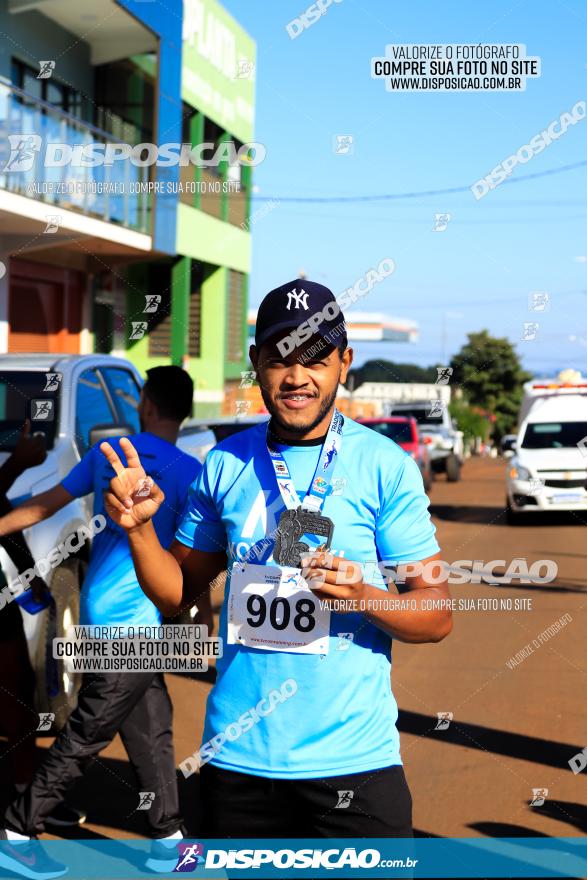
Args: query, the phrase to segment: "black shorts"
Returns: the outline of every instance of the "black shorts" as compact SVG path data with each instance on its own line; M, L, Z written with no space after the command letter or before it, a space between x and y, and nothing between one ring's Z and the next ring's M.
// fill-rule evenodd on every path
M372 771L325 778L291 780L265 778L222 769L207 763L200 769L203 812L201 836L206 839L217 838L254 838L263 839L286 838L408 838L412 837L412 800L402 766L396 765Z

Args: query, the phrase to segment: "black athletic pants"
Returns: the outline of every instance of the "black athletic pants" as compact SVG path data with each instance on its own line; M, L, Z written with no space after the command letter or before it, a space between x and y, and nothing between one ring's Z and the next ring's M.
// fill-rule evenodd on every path
M111 741L119 731L138 780L136 802L138 807L140 791L156 793L151 807L144 812L153 838L168 836L182 827L179 811L177 781L172 739L172 706L162 675L157 673L123 673L84 675L77 706L55 741L26 791L9 806L5 815L4 826L31 837L44 830L44 820L63 799L69 787L81 777L86 767Z
M203 826L201 835L204 839L217 838L368 838L412 838L412 801L402 766L397 765L373 771L316 779L287 780L265 778L221 769L207 763L200 769L203 810Z

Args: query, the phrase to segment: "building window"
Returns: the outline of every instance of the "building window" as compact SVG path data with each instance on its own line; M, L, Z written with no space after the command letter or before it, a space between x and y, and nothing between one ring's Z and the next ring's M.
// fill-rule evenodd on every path
M202 264L192 259L191 267L190 298L188 312L188 356L196 358L201 357L201 313L203 273Z
M191 161L186 165L179 165L180 182L182 186L179 197L181 202L192 207L196 206L197 200L196 193L193 188L193 184L196 179L196 167ZM192 121L197 114L197 112L187 104L183 102L182 107L182 144L189 144L193 147L194 146L191 139Z
M244 274L234 270L229 270L228 287L227 332L227 361L237 363L242 361L244 356L243 345L243 323L245 319L245 278Z
M137 64L129 60L125 60L97 66L95 70L95 125L121 141L133 144L151 142L153 138L154 83L152 78ZM150 61L147 54L145 60Z
M94 352L107 353L113 350L121 350L126 348L128 335L127 326L127 294L121 279L111 272L104 272L95 276L93 293L92 297L93 307L92 325L94 332Z
M37 79L39 71L18 59L12 58L12 83L33 98L39 99L53 106L57 109L83 119L83 111L88 102L86 97L69 86L59 82L53 75L46 79Z
M161 296L161 300L157 307L157 312L143 316L148 318L149 331L148 353L149 357L171 357L171 330L172 326L171 309L171 265L167 263L153 263L148 266L148 289L145 293Z
M191 132L192 118L199 112L183 101L182 106L182 143L191 143L190 136Z
M210 143L214 145L214 151L216 150L224 134L223 129L206 117L204 123L204 134L203 143ZM206 170L217 177L221 176L220 170L218 166L206 166ZM212 156L209 148L206 152L206 157Z
M228 222L241 228L246 229L247 225L247 199L246 182L249 170L238 160L233 164L229 165L227 172L227 178L228 190L227 194L228 206L228 213L227 218ZM243 145L240 141L234 140L235 150L237 153Z
M221 169L217 166L202 166L201 171L201 187L200 206L202 211L218 219L222 219L222 206L223 202ZM223 134L223 130L210 120L206 118L204 122L204 133L203 142L213 144L215 151ZM212 153L210 147L205 154L206 159L211 157Z
M161 293L162 299L156 314L150 323L149 335L148 352L149 357L171 357L171 296L169 292Z

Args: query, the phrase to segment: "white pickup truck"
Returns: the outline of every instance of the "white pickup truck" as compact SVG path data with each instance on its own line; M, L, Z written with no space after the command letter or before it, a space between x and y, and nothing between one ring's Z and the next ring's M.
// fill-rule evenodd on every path
M559 511L587 512L587 383L575 371L565 371L556 379L536 379L525 384L517 438L509 442L507 451L513 452L506 474L506 513L508 522L514 524L523 521L539 521L539 513Z
M46 435L47 457L43 464L25 471L15 482L7 495L13 506L50 488L63 479L94 443L109 437L135 433L140 430L137 408L142 380L135 366L128 361L105 355L14 354L0 356L0 465L10 456L25 417L31 418L32 430ZM87 543L46 575L56 605L33 616L21 609L30 654L37 681L36 699L38 711L55 713L55 727L62 726L75 704L79 681L65 671L63 664L50 658L50 646L52 637L64 636L68 627L78 622L80 588L89 554ZM36 562L47 557L50 552L81 526L87 526L92 517L93 495L73 501L50 519L24 531L24 535ZM216 442L213 433L198 426L179 437L178 447L202 460L206 451ZM0 565L9 583L18 573L6 552L0 547Z
M414 417L417 421L419 432L427 445L432 471L436 473L445 473L449 482L459 481L464 452L463 445L463 433L457 429L449 413L450 389L447 385L419 383L384 383L387 395L386 415Z

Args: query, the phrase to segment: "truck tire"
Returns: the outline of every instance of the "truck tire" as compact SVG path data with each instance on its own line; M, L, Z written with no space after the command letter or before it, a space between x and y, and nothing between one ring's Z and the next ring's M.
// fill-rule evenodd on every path
M448 482L456 482L460 480L460 469L461 467L460 462L456 455L452 454L446 458L446 463L445 467L447 479Z
M53 731L56 732L62 729L71 713L77 704L77 695L81 681L81 673L71 673L66 671L63 661L52 658L52 644L54 637L63 638L66 634L68 627L79 623L81 568L79 560L73 560L60 566L55 570L49 587L55 604L42 612L44 616L35 661L36 685L36 701L38 712L54 713Z

